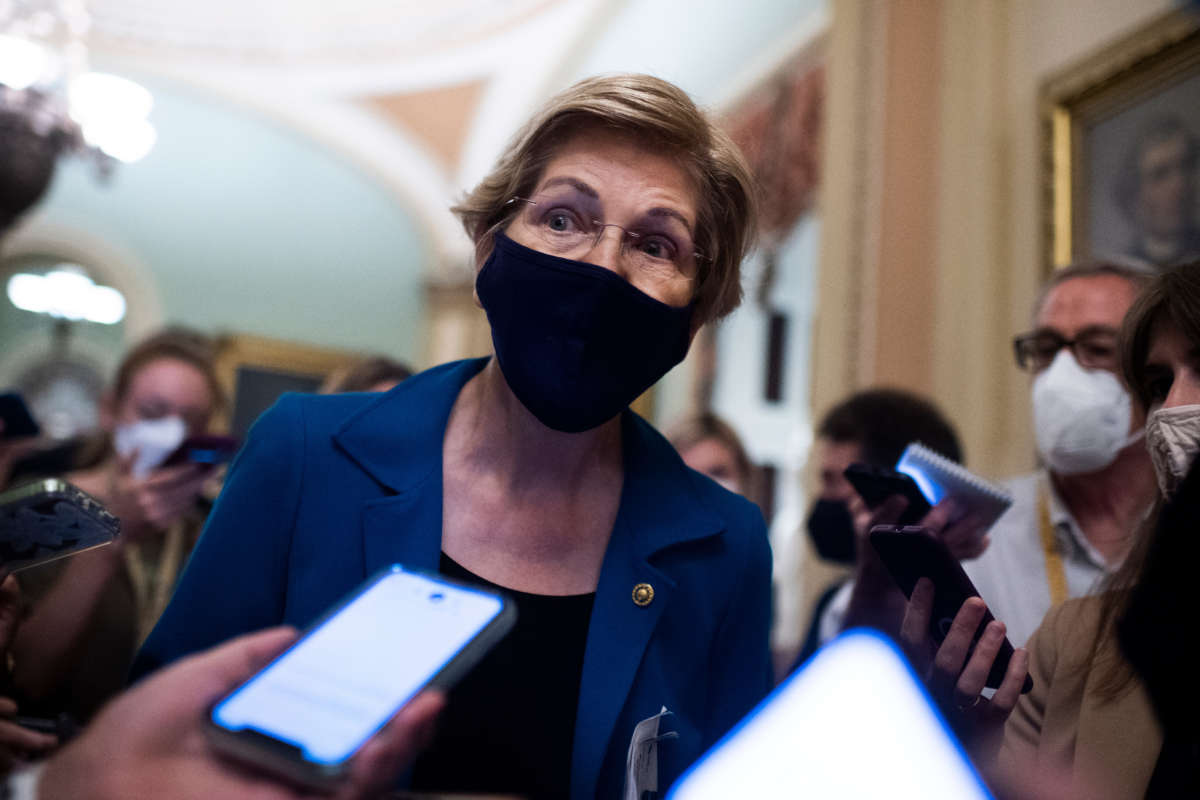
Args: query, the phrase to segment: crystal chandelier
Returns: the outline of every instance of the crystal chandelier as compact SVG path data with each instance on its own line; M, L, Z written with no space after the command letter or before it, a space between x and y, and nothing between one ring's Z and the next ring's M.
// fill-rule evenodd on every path
M115 161L132 162L144 157L154 145L155 133L147 118L153 102L149 92L140 85L118 76L88 71L86 38L90 22L85 0L0 0L0 219L0 233L42 196L50 182L59 155L79 154L94 162L101 177L108 175Z

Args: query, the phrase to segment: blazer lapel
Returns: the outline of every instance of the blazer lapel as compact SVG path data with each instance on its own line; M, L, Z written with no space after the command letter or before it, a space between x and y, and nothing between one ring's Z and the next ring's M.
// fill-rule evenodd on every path
M587 639L575 729L571 778L571 797L575 800L594 797L596 784L617 723L656 625L678 586L670 576L649 562L652 555L670 546L719 533L725 527L722 519L698 504L686 484L686 474L673 449L643 421L628 411L623 419L625 477L619 511L603 563ZM653 600L643 606L634 602L634 587L643 582L653 587Z
M450 412L463 385L483 368L487 358L452 363L410 378L348 420L334 436L335 443L386 490L383 496L366 501L361 511L365 577L393 563L430 570L438 568L442 531L442 446ZM413 424L416 419L426 424Z
M392 564L398 563L414 568L436 571L439 565L442 528L442 496L440 490L426 494L411 492L370 502L365 505L362 512L362 529L364 560L364 578Z

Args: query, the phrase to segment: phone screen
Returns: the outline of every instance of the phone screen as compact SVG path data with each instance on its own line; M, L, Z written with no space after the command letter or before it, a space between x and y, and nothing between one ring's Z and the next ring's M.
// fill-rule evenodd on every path
M986 800L990 795L948 726L895 646L879 634L861 629L844 634L821 650L746 717L673 786L666 800L725 800L732 797L774 798L791 797L886 797L890 800Z
M297 747L307 760L323 765L344 762L406 702L422 688L502 611L503 603L500 597L393 567L212 710L212 722L232 732L252 730Z

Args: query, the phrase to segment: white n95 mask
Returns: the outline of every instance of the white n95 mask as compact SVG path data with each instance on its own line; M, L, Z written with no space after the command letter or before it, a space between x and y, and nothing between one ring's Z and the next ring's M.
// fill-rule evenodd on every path
M1036 443L1039 456L1051 471L1064 475L1084 474L1101 470L1113 463L1122 449L1142 436L1142 430L1130 435L1131 401L1126 390L1114 374L1105 370L1084 370L1067 348L1063 348L1048 367L1035 378L1032 388L1032 401Z
M137 478L143 477L163 462L187 437L187 425L179 416L170 416L151 420L142 420L132 423L117 426L113 435L114 448L121 457L126 458L136 451L137 455L130 473Z
M1200 449L1200 405L1193 404L1169 408L1160 408L1152 411L1147 420L1146 429L1146 442L1162 495L1167 499L1172 496L1189 471Z

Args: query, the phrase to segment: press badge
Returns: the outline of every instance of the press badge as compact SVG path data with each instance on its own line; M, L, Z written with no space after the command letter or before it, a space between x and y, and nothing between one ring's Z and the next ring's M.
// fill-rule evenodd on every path
M655 800L658 796L658 743L663 740L677 738L679 733L672 731L659 734L660 721L665 717L673 714L664 705L658 714L643 720L636 725L630 743L627 758L624 800Z

